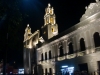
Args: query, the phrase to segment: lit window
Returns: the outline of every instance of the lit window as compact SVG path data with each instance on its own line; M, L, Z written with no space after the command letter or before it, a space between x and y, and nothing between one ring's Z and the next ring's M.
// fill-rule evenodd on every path
M50 14L52 14L52 10L50 10Z
M50 23L52 23L53 25L54 20L53 22L53 18L50 18Z
M54 32L54 28L52 28L52 32Z

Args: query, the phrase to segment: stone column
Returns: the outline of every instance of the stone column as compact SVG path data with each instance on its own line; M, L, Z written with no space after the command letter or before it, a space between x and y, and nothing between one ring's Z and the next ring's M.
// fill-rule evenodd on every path
M31 49L29 49L29 74L31 74L31 53L30 55L31 50L30 52Z
M56 51L56 45L53 45L54 55L54 57L56 57L56 53L57 49Z
M47 59L49 59L49 52L47 50Z
M55 75L55 68L52 68L53 75Z
M47 67L47 75L48 75L49 71L49 67Z
M80 49L80 44L79 39L79 35L74 36L76 37L76 42L77 40L76 45L76 50L79 51Z
M39 58L36 60L41 60L42 57L41 56L42 52L40 51L38 51L37 57Z
M95 48L94 38L93 35L94 35L93 32L94 32L93 29L91 33L91 29L89 32L90 36L89 35L90 41L90 46L91 44L90 48L91 46L91 51L90 52L92 53L96 51Z
M51 50L52 48L52 57L55 57L55 46L53 44Z
M67 45L68 47L67 42L67 40L64 40L64 45L65 43L64 47L65 45L65 54L67 54L67 49L68 51L67 47L68 49Z
M48 16L49 24L50 22L50 16Z
M46 16L44 19L44 23L46 26Z
M53 45L55 46L55 57L59 56L58 55L58 49L57 44Z
M77 44L76 40L76 36L75 35L72 39L73 45L73 49L75 53L77 49L76 46L76 42Z
M61 55L60 54L59 49L59 43L57 43L57 51L58 55L57 56Z
M46 71L45 73L45 68L44 67L43 72L44 70L43 75L45 75Z
M54 25L56 23L55 20L55 16L54 19L53 18L54 21Z
M83 34L85 34L85 40L84 38L85 45L87 49L90 49L91 45L90 40L91 39L89 31L87 31Z
M66 40L62 41L63 45L63 51L65 55L65 41Z
M25 63L27 59L26 56L26 49L25 47L23 52L24 54L24 73L27 74L27 63Z

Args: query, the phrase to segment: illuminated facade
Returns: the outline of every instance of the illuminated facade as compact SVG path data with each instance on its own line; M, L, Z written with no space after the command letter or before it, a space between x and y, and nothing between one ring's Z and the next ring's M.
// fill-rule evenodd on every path
M51 8L50 4L48 4L48 6L45 11L46 13L44 17L44 26L42 26L42 37L39 36L39 30L32 34L30 32L29 38L24 40L24 52L27 47L28 51L31 47L32 50L34 46L35 50L36 50L36 57L37 61L36 61L38 72L39 75L44 74L42 75L47 75L47 73L51 73L53 75L60 74L62 65L63 66L68 66L70 71L71 68L75 69L73 70L78 70L82 71L85 70L91 73L97 70L98 69L100 69L100 1L96 0L96 2L94 3L89 3L91 4L87 7L86 8L85 14L83 14L82 18L81 18L79 23L70 28L63 32L59 34L58 33L58 25L56 24L56 20L55 15L53 10L55 9ZM26 46L26 42L29 41L29 42ZM25 61L26 59L24 59L24 63ZM28 60L31 61L31 60L32 59ZM27 65L28 64L24 65L27 66ZM29 68L29 67L30 66L26 67ZM23 54L25 55L25 53ZM25 56L23 57L25 58ZM36 41L33 41L34 40Z

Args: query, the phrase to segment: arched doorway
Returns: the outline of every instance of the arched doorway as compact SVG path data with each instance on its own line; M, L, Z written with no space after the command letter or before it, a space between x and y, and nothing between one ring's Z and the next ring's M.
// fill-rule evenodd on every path
M99 47L100 45L100 37L98 32L95 32L93 36L94 37L94 41L95 47Z

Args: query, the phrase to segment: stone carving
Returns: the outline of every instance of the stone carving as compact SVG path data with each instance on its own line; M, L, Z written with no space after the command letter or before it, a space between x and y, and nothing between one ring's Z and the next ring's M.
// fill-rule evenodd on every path
M95 1L97 2L93 3L89 3L91 4L87 7L86 5L85 10L86 8L85 14L83 14L80 20L81 21L82 21L95 14L99 12L100 12L100 1L98 0Z
M99 2L99 0L96 0L96 2Z
M31 28L29 26L29 24L28 24L25 30L24 39L24 41L26 41L32 33L31 32Z

